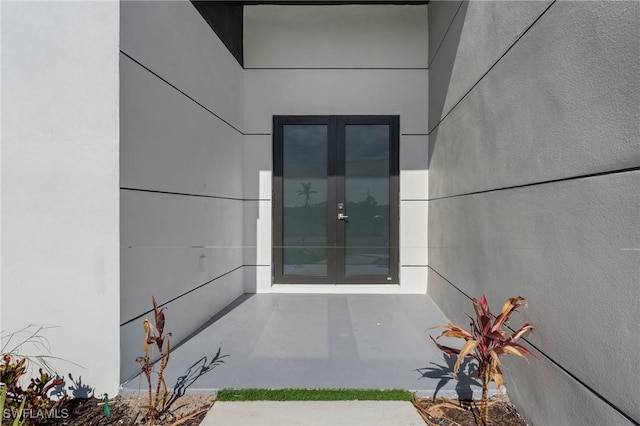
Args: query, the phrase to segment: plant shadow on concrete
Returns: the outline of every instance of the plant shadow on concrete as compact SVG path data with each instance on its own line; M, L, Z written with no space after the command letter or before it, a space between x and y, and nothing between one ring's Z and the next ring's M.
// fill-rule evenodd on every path
M432 397L436 398L440 390L450 381L457 380L455 390L459 400L464 401L473 400L473 391L472 386L482 387L482 383L476 379L477 371L477 364L470 362L472 359L466 359L462 362L456 377L454 371L454 367L457 357L444 353L443 358L445 365L441 365L434 362L430 362L431 366L417 369L415 370L421 374L421 378L439 379Z
M190 366L176 381L172 394L167 403L167 408L172 407L175 402L184 395L187 391L199 378L208 373L218 366L225 363L224 358L226 358L230 355L221 355L221 348L218 348L217 352L211 358L211 360L204 356Z

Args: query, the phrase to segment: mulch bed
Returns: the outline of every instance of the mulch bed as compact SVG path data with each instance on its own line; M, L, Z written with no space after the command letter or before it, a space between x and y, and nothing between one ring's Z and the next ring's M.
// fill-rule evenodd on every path
M117 397L109 401L111 415L107 417L104 412L104 405L101 399L94 398L86 399L68 399L58 411L61 416L37 423L44 426L102 426L111 425L132 426L147 425L151 423L145 418L145 411L146 396L135 396L130 398ZM420 398L414 395L413 403L428 426L484 426L480 414L480 405L478 401L462 401L457 399L438 397ZM165 414L155 424L161 426L199 426L214 402L214 397L210 395L187 394L178 399L170 412ZM528 426L513 405L505 398L498 397L490 399L489 408L490 426Z
M54 419L49 419L37 424L49 426L57 425L66 426L96 426L115 425L130 426L151 424L145 417L146 409L142 408L147 398L142 397L133 397L127 398L117 397L109 401L110 417L105 416L103 400L94 398L88 399L77 398L68 400L56 413L60 414ZM161 416L160 420L155 422L154 425L173 426L199 426L214 402L213 395L195 395L187 394L177 400L170 412Z
M429 426L485 426L480 415L480 405L479 401L462 401L455 399L436 397L420 398L414 395L413 403L422 417ZM517 411L515 407L504 398L491 398L489 404L489 413L490 425L501 426L527 426L526 422L522 418Z

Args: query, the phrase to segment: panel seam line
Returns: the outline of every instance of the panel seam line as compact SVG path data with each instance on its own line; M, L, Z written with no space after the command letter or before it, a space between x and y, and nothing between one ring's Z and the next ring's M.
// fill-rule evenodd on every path
M537 182L490 189L459 194L432 198L431 198L426 201L436 201L453 198L489 193L536 186L583 179L631 172L640 171L640 166L636 166L630 168L620 169L609 171L587 174L555 179L548 180Z
M239 129L235 126L192 97L172 83L134 58L130 55L122 50L119 52L150 73L177 91L203 109L211 114L243 136L245 135L243 131Z
M217 280L238 270L242 268L243 264L218 276L185 292L163 303L158 305L158 307L162 307L167 305L172 302L197 290ZM120 327L124 326L134 321L139 319L154 311L150 309L135 317L121 324L120 323Z
M463 4L465 0L461 0L459 5L457 9L442 38L437 48L431 61L431 62L428 63L428 67L431 67L437 56L442 45L448 34L451 27L457 16L459 11Z
M200 194L177 192L168 191L145 189L140 188L124 187L120 187L121 190L161 194L187 196L203 198L222 199L226 200L241 201L271 201L271 199L257 198L239 198L233 197L217 196L204 194Z

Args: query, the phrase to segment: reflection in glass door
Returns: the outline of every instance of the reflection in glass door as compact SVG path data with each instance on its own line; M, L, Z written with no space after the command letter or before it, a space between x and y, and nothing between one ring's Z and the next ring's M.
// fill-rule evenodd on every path
M398 116L296 116L292 117L274 117L274 283L398 283Z
M327 168L328 126L324 124L292 124L283 126L283 163L282 202L283 226L282 230L283 240L283 271L285 275L328 276L327 249L328 245L327 230Z
M344 127L344 182L338 182L344 185L344 198L349 221L344 222L344 244L345 276L369 275L374 276L390 276L389 226L390 164L389 124L375 125L360 125L349 124Z

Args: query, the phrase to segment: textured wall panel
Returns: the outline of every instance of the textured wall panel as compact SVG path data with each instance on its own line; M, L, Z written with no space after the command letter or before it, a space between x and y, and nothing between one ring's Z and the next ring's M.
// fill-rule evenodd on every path
M429 148L427 135L404 135L400 137L400 200L428 200L428 166L427 161Z
M243 198L241 172L243 157L243 136L234 129L153 75L125 56L121 54L121 96L122 100L121 117L121 187L224 197Z
M640 183L640 165L638 116L640 112L640 36L639 29L640 5L636 2L599 3L559 1L551 5L535 22L536 15L550 3L496 2L463 3L430 69L431 128L479 77L488 73L430 134L429 202L429 293L451 319L465 325L464 312L471 312L471 304L455 287L472 297L486 293L495 306L507 297L522 294L531 302L524 316L538 328L529 340L547 356L530 368L509 362L517 371L506 376L511 398L533 424L626 424L640 416L634 396L640 358L633 348L640 347L637 331L640 294L637 287L640 233L637 223L640 201L636 189ZM508 52L509 45L528 25L533 24ZM594 341L600 347L617 347L616 352L593 350ZM429 10L432 21L438 19L438 6ZM494 31L489 37L478 36L484 31ZM576 407L568 417L566 407Z
M121 18L121 50L134 58L213 111L227 121L238 127L242 125L242 68L191 3L186 0L178 1L122 1Z
M449 30L436 55L430 63L430 70L436 77L432 95L434 101L443 102L442 108L431 110L430 131L440 118L450 111L461 98L545 10L552 1L465 1L457 11L455 18L451 23ZM448 19L451 10L444 10L443 19ZM438 11L435 11L436 16L431 23L439 19ZM452 10L453 4L446 7ZM436 4L436 8L444 8Z
M629 425L633 423L585 388L576 384L576 380L543 356L538 359L532 358L528 362L516 357L503 357L506 391L510 398L519 408L520 413L530 425L575 425L579 424L590 425ZM434 271L430 269L428 293L436 303L447 315L454 324L466 325L469 321L464 313L473 314L473 308L470 300L453 287ZM492 308L496 309L502 302L502 295L497 300L491 299ZM517 313L513 319L521 319ZM528 311L534 308L531 304ZM533 332L539 335L539 330Z
M190 2L127 2L122 2L121 49L121 122L121 188L121 308L122 378L127 378L137 367L134 362L139 340L139 320L129 321L148 310L151 294L161 303L174 299L167 307L174 313L168 326L174 333L174 341L180 341L244 291L242 275L243 253L243 136L238 126L242 126L243 80L241 67ZM235 272L211 282L230 271Z
M640 81L637 77L640 66L640 29L637 25L640 5L625 3L560 2L555 4L440 125L432 142L430 198L440 197L580 175L640 166L640 129L637 118L640 114ZM432 82L441 77L431 70Z
M155 294L158 300L173 298L213 278L242 265L241 237L242 233L242 202L234 200L159 194L123 190L121 194L122 208L121 244L123 261L122 284L121 320L126 321L144 311L145 305L140 303L151 294Z
M461 0L449 1L443 1L431 0L428 6L428 40L429 44L428 61L430 65L442 44L453 20L463 2Z
M427 114L427 83L425 70L245 70L245 132L250 133L271 133L272 123L272 115L392 115L397 114L401 116L400 127L401 133L425 134L427 126L425 118Z
M243 270L239 269L168 304L165 312L166 320L165 331L173 333L171 342L174 347L212 317L243 293ZM152 315L148 314L121 327L121 344L122 348L120 356L122 368L120 377L122 381L129 379L139 372L139 367L135 360L138 356L142 356L142 344L144 333L141 322L146 318L152 319ZM150 296L144 307L148 309L152 309ZM185 360L184 364L198 361L198 359ZM176 383L166 383L171 389ZM174 356L181 356L177 352ZM202 355L211 355L203 353ZM136 382L140 379L136 378Z
M640 412L632 397L636 385L635 380L628 380L630 372L638 372L640 357L635 349L640 346L640 337L636 331L639 325L640 293L637 284L640 255L640 229L637 222L640 209L640 197L636 189L640 183L640 171L617 174L440 200L430 202L429 266L470 296L478 297L485 292L494 303L501 303L507 297L521 295L529 301L530 307L525 313L525 319L537 327L530 340L545 353L615 403L640 418ZM448 316L469 310L471 305L443 307ZM593 341L602 347L620 347L615 351L593 351ZM602 326L610 322L616 323L614 327Z
M244 38L245 54L245 67L250 68L406 68L427 68L427 5L353 5L331 6L300 6L286 7L275 5L245 6Z

